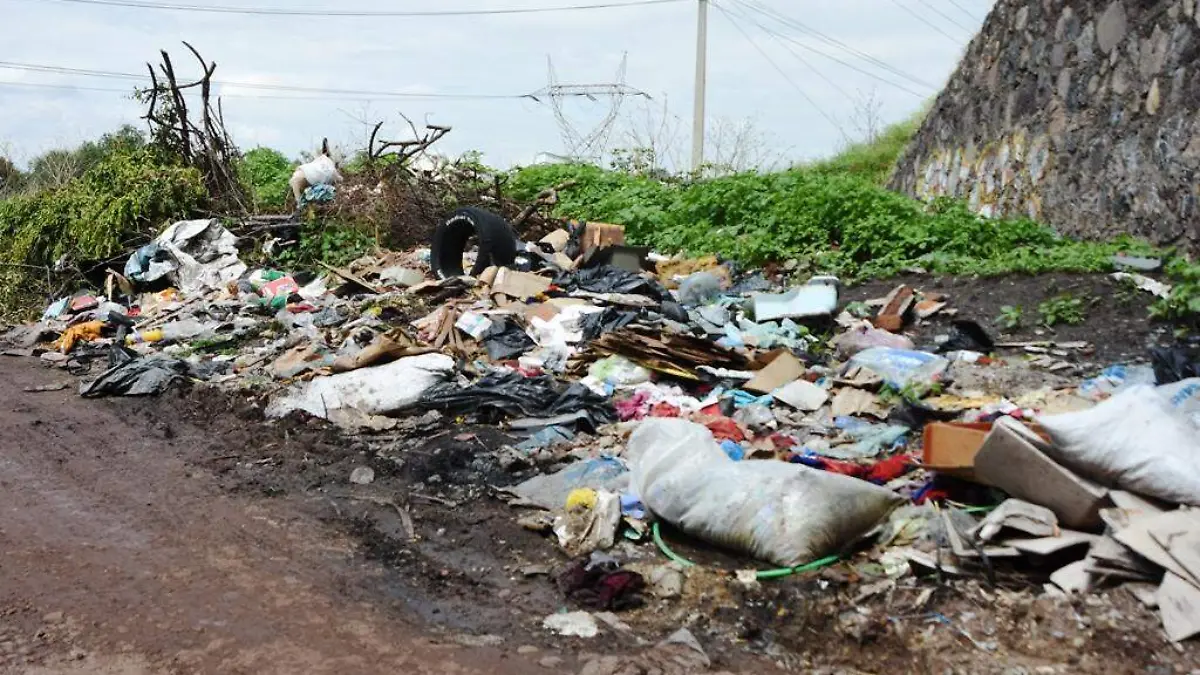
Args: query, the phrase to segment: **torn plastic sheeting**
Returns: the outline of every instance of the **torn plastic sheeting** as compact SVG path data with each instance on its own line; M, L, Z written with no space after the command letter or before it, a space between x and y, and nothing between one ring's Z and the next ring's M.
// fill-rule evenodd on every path
M1154 385L1157 381L1157 376L1155 370L1149 366L1116 364L1105 368L1098 376L1081 382L1077 389L1078 396L1093 401L1101 401L1124 390L1136 385Z
M602 312L586 314L580 318L583 340L589 342L598 338L603 334L615 331L625 327L638 318L638 312L619 310L612 307L607 307Z
M820 278L815 278L808 283L781 294L771 294L761 293L753 296L754 317L756 321L761 322L789 318L797 319L831 315L836 310L838 299L837 285Z
M868 369L883 378L886 383L898 389L902 389L911 384L931 384L937 381L949 366L949 360L927 352L881 347L874 347L860 352L850 359L848 367L860 367Z
M566 273L555 280L555 285L569 291L581 290L597 293L610 293L633 294L648 296L660 301L670 299L670 295L657 282L614 266L606 265L579 271Z
M571 492L578 489L587 488L607 491L619 494L626 492L629 484L629 470L620 460L609 458L594 458L576 462L553 474L538 475L506 490L525 502L549 510L557 510L562 508Z
M527 378L517 372L490 373L469 386L461 387L454 383L442 383L429 388L421 397L419 403L421 407L451 414L481 413L487 419L494 422L506 416L549 417L584 411L588 413L591 426L595 427L615 420L614 410L606 399L599 396L580 383L575 383L564 389L554 378L547 376Z
M631 487L653 513L695 537L786 567L793 567L843 549L882 522L904 499L891 491L851 478L774 460L731 461L705 427L680 419L654 419L643 422L630 438L625 454L631 463Z
M534 348L536 344L516 321L510 318L499 318L492 321L493 325L483 336L482 341L487 351L489 359L493 361L503 361L515 358Z
M911 349L915 347L914 343L907 337L874 327L869 321L861 321L850 327L850 329L834 338L832 343L841 357L846 358L873 347L884 347L898 349Z
M317 417L326 418L330 411L347 408L374 415L385 415L415 405L423 393L449 376L455 366L452 357L434 353L404 358L387 364L315 379L292 388L269 404L266 410L267 417L279 418L299 409Z
M125 276L135 281L150 283L171 276L176 285L185 292L194 292L210 288L220 288L244 275L248 267L239 260L236 244L237 238L214 218L175 222L165 230L150 244L136 251L126 263Z
M97 398L107 396L139 396L160 394L175 382L183 380L188 370L188 366L184 361L161 358L141 358L127 361L108 369L92 382L81 384L80 395L85 398Z
M709 304L719 298L722 291L720 277L709 271L699 271L690 275L680 283L678 293L679 302L686 307L697 307Z

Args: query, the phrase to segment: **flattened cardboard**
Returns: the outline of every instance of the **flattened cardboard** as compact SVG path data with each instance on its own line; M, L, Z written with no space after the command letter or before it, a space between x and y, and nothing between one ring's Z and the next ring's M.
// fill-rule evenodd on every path
M1100 525L1099 510L1108 504L1106 489L1077 475L1053 461L1036 444L1043 443L1036 434L1017 422L1007 418L999 418L974 461L975 475L984 483L998 487L1011 496L1052 509L1063 526L1086 531L1098 529Z
M544 277L529 273L517 271L506 268L500 268L497 272L491 289L491 293L499 293L521 299L528 299L546 292L551 287L551 281Z
M765 394L773 391L800 378L805 372L805 365L789 352L783 351L743 387L747 390Z

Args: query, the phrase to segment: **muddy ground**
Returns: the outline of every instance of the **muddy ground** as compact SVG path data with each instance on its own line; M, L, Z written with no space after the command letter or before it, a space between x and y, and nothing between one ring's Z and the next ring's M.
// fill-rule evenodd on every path
M715 672L1176 673L1200 668L1200 649L1170 645L1156 615L1121 588L1074 599L1052 597L1041 588L1055 561L998 571L994 579L909 579L884 589L849 563L745 589L720 570L690 571L682 599L654 600L619 616L629 629L607 628L594 639L556 637L540 627L543 616L571 607L546 574L568 562L554 541L515 525L518 514L494 487L514 484L529 474L500 469L493 453L508 440L497 428L463 426L451 420L416 423L390 436L351 438L314 421L263 422L257 402L196 387L144 400L83 401L71 391L26 392L25 388L72 379L33 360L2 357L0 369L0 668L16 673L568 672L603 673L697 672L696 663L653 644L686 625L702 644ZM1169 341L1169 329L1147 323L1141 296L1119 306L1106 278L1065 276L976 281L912 277L907 283L948 293L960 317L989 318L999 304L1034 303L1073 287L1076 295L1101 298L1087 311L1088 323L1036 338L1093 341L1097 364L1143 354L1147 344ZM652 564L663 561L653 544L622 543L617 556ZM850 300L879 296L895 284L889 281L847 291ZM668 540L685 554L703 558L703 547L668 533ZM356 467L371 467L376 479L367 486L348 480ZM727 571L753 562L714 556ZM941 318L918 331L923 335L942 331Z

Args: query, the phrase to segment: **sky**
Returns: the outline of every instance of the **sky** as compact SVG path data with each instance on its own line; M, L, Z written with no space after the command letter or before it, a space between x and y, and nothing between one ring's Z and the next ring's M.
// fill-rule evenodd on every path
M501 167L533 163L545 154L566 152L551 99L521 97L547 87L549 58L559 84L615 83L622 58L626 59L625 85L648 96L625 95L608 139L611 147L628 146L652 132L685 163L690 143L699 0L680 0L635 6L519 14L369 17L220 13L99 4L91 0L0 0L0 152L21 164L47 149L73 146L126 123L141 124L142 109L128 94L140 80L28 69L29 65L142 75L161 49L170 51L178 71L193 76L200 67L180 42L186 40L216 66L228 129L243 151L264 144L294 157L329 138L347 154L365 146L370 122L386 121L381 136L399 140L409 135L401 112L419 125L429 122L454 128L436 148L445 155L480 150L486 163ZM871 127L905 119L934 97L985 18L993 0L709 0L707 115L710 151L729 152L735 128L750 129L743 144L761 151L762 159L795 162L831 155ZM636 0L132 0L136 4L262 9L407 12L541 8L629 2ZM613 99L568 98L560 102L571 127L586 135L610 112ZM262 85L325 90L297 92Z

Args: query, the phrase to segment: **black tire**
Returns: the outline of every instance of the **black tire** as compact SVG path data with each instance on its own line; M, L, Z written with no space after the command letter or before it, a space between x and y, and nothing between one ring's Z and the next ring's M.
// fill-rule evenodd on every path
M490 266L506 266L512 264L517 255L517 241L512 229L505 219L493 213L474 207L458 209L442 224L436 228L431 246L431 265L439 280L464 275L463 256L468 239L474 234L478 242L478 257L470 276L477 276Z

